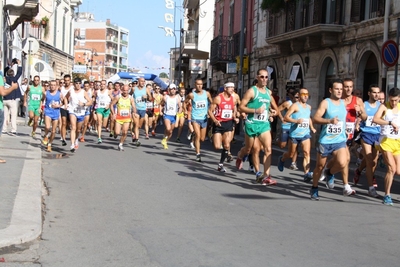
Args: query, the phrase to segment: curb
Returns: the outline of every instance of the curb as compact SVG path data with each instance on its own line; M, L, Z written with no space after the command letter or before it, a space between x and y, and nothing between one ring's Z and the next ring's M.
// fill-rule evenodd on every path
M39 237L42 231L42 211L41 207L42 203L42 190L41 153L41 149L33 146L31 146L26 155L27 158L24 162L17 194L15 200L10 223L8 227L0 230L0 248L28 242L34 240Z

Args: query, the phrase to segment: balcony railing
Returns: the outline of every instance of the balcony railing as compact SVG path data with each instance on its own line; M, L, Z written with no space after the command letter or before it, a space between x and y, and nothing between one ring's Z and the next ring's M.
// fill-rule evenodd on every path
M198 32L193 30L189 31L185 31L184 36L184 44L197 44L198 42Z
M120 57L122 57L127 58L128 56L128 54L124 52L120 52Z
M211 41L210 62L211 65L221 62L230 62L235 61L236 56L240 55L239 47L240 49L240 31L231 37L227 36L218 36Z
M128 41L124 40L122 40L121 38L120 43L124 45L128 45Z

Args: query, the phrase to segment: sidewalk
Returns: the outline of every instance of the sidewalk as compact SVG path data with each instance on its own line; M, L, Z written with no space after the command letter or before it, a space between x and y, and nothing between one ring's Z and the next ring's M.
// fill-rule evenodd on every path
M30 137L31 128L26 126L23 118L18 118L18 136L12 136L4 133L0 138L0 158L7 160L6 164L0 164L1 190L0 199L0 248L31 241L37 238L41 234L42 226L41 203L42 205L41 156L40 142ZM39 128L36 133L40 137Z

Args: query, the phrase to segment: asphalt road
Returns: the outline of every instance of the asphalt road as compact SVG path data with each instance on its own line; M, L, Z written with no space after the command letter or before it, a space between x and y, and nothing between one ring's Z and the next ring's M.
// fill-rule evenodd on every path
M122 153L117 150L118 141L105 137L101 145L96 144L94 136L89 136L74 155L69 153L58 159L43 151L43 177L49 193L44 197L45 209L42 239L10 252L16 260L36 266L93 266L319 266L398 266L399 223L400 205L397 201L393 207L381 205L381 200L368 197L365 187L357 188L357 196L343 197L341 181L337 180L337 187L333 190L325 189L322 183L320 187L321 201L310 201L308 191L311 185L302 182L302 172L285 169L282 173L278 171L275 164L280 153L274 153L272 175L278 181L278 185L269 187L254 183L254 175L244 171L235 171L234 162L227 166L228 173L222 174L216 171L219 153L212 151L210 142L204 144L202 163L195 162L195 154L186 140L181 144L169 142L169 150L162 150L160 133L156 138L142 140L142 146L137 148L129 144ZM56 141L53 155L68 151L60 147ZM233 148L234 154L241 147L238 142ZM381 180L377 191L381 194L383 185Z

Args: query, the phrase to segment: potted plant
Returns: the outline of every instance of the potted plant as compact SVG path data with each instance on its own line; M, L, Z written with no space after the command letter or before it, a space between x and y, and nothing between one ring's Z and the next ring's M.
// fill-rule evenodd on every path
M43 18L42 16L41 23L43 26L44 27L46 27L49 21L49 18L46 16L44 16Z
M31 25L34 27L36 27L40 25L40 21L39 21L35 19L34 18L31 22Z

